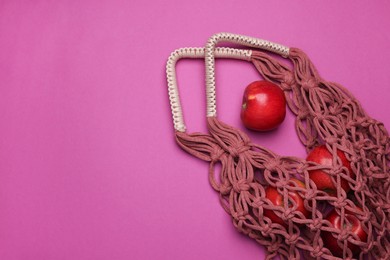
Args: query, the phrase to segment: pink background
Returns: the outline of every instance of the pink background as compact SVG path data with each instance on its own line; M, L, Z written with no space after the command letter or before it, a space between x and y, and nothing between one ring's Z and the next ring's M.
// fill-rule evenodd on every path
M59 259L263 259L263 248L237 232L218 202L218 196L210 187L207 177L207 164L184 153L175 145L165 79L165 61L172 50L185 46L203 46L209 36L217 32L226 31L253 36L300 48L307 52L324 78L343 84L357 97L370 115L390 126L389 106L390 64L390 1L223 1L154 1L4 1L0 2L0 260ZM222 120L240 128L239 112L242 92L245 86L259 77L250 64L234 61L219 61L217 65L218 112ZM190 132L205 130L204 66L201 61L181 61L177 68L186 122ZM253 140L284 155L306 156L293 129L294 118L289 114L283 125L276 132L265 134L248 133Z

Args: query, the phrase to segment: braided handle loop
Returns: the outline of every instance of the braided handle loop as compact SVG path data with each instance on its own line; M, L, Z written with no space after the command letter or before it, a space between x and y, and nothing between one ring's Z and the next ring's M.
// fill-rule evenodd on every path
M264 40L247 36L229 33L218 33L210 37L205 48L205 55L206 77L206 86L207 108L207 117L211 117L216 116L216 101L215 78L215 61L214 50L216 49L216 45L220 42L228 42L250 47L266 50L280 55L284 57L288 57L289 53L289 48L285 46L279 44Z
M198 48L190 47L188 48L182 48L178 49L171 53L168 59L166 66L166 71L170 104L173 118L174 128L177 131L182 132L186 131L182 110L176 76L176 71L175 67L177 62L178 61L183 58L205 58L205 48ZM248 50L229 48L214 48L212 56L219 58L227 58L245 60L249 61L251 56L251 52L252 51Z

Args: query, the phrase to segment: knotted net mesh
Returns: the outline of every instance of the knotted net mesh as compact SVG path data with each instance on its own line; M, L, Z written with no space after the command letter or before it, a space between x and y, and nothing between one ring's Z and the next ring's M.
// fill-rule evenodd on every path
M209 134L176 132L177 143L185 150L196 157L209 162L209 180L211 185L219 194L221 205L231 217L236 228L265 247L267 251L267 260L277 256L283 259L336 259L336 254L328 248L323 238L325 233L329 234L339 245L341 252L337 257L345 259L390 259L390 207L389 136L383 124L372 118L364 111L358 101L342 85L322 79L308 57L299 49L291 48L289 58L294 65L293 70L266 53L261 51L252 51L251 61L264 78L279 85L284 91L289 108L296 117L296 133L308 152L323 144L333 157L333 166L324 166L292 156L281 156L262 146L252 143L247 134L212 117L207 118ZM341 223L348 223L347 214L352 214L361 222L364 232L368 235L366 241L362 241L349 229L336 229L325 219L330 207L340 215ZM335 194L331 195L317 188L316 184L311 180L309 171L320 169L330 176L336 188ZM281 195L284 203L275 206L266 195L266 187L272 187ZM297 210L297 204L291 194L299 194L309 215ZM342 151L350 163L349 169L342 165L337 155L337 151ZM276 223L266 216L265 211L271 211L286 224ZM347 182L350 189L347 193L341 186L341 182ZM298 185L293 179L299 179L304 185Z

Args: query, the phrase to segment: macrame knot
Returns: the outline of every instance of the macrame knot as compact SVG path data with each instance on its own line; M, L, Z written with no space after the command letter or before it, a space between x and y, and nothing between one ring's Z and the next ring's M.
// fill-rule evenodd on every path
M321 257L323 254L323 249L319 246L315 246L310 253L311 256L316 259L321 259Z
M268 161L264 163L264 166L267 170L271 171L275 171L279 168L280 162L279 158L272 158L274 159L269 159Z
M285 210L282 215L282 218L287 221L288 220L289 220L294 217L294 214L292 209L289 208L285 209Z
M316 198L316 193L311 189L307 189L305 190L306 192L304 194L304 199L310 201L308 200L312 200L315 196Z
M352 163L356 164L362 160L362 158L361 157L354 154L352 154L350 159L351 163Z
M334 202L334 206L338 208L342 208L346 206L347 205L346 198L342 195L340 196L338 196L336 201Z
M228 153L234 158L240 157L239 156L240 154L246 151L250 150L250 146L248 144L241 142L240 143L233 145L227 148L228 149Z
M256 198L252 203L251 205L255 208L259 208L263 207L263 206L265 202L259 198Z
M291 86L296 83L295 82L293 75L291 74L293 73L286 73L280 85L283 90L287 90L291 89Z
M242 179L238 181L233 183L232 186L235 192L239 193L243 191L247 191L249 190L249 186L247 182L244 180Z
M357 191L355 192L360 192L364 189L364 185L361 181L357 181L355 187L354 185L353 190Z
M340 233L338 234L337 239L340 241L346 241L350 235L349 236L349 231L346 229L341 229Z
M293 234L289 236L286 237L286 244L291 245L295 245L297 242L299 238L299 234L295 234L297 233Z
M337 142L337 138L332 136L328 136L324 138L324 141L329 144L333 144Z
M307 165L304 165L301 167L296 168L296 171L297 175L301 176L305 176L304 175L306 168L305 166Z
M317 79L313 78L310 78L307 80L302 81L301 85L303 89L307 90L312 89L318 86L319 83Z
M244 211L239 211L241 212L233 212L232 217L236 220L241 221L245 221L247 219L248 213Z
M312 223L309 224L309 227L312 232L314 232L320 229L321 229L322 225L322 219L321 219L315 218L317 219L314 219Z
M214 149L211 153L210 155L210 159L213 163L214 162L220 161L219 160L224 153L224 150L220 148L216 148L218 149Z
M277 252L279 250L280 246L280 241L278 244L275 240L274 243L273 243L267 248L271 256L274 252Z

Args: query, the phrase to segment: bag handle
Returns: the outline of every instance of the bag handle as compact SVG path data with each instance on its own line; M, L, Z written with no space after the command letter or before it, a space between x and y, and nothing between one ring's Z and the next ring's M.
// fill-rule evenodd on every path
M175 66L178 61L183 58L205 58L205 49L203 48L187 47L189 48L182 48L178 49L171 53L168 59L166 66L166 74L167 78L168 90L169 97L173 120L174 128L176 131L183 132L187 131L185 126L177 83ZM252 51L250 50L239 49L222 47L213 48L211 56L218 58L227 58L243 60L250 60Z
M205 55L206 77L206 86L207 108L207 117L216 117L217 112L216 109L216 101L215 78L215 54L216 45L220 42L227 42L260 49L266 50L280 55L286 58L289 56L289 48L285 46L275 43L261 39L246 36L237 34L227 33L217 33L210 37L205 48Z

